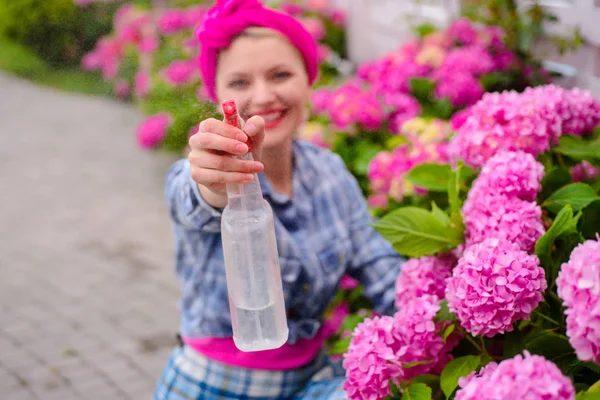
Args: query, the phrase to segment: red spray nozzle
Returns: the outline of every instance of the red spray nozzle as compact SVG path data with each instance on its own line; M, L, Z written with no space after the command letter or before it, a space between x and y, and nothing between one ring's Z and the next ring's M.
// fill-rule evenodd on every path
M225 116L225 120L228 124L239 128L239 123L237 107L234 100L230 100L222 103L222 108L224 116Z
M238 113L236 104L234 100L229 100L222 103L222 108L226 123L235 127L241 129L240 124L239 114ZM251 151L251 146L249 142L245 143L248 147L249 151Z

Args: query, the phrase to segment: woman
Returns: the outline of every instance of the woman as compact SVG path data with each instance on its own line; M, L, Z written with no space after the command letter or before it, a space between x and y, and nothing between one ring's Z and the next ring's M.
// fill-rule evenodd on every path
M323 313L335 294L342 276L346 273L364 283L365 293L379 313L392 314L395 295L394 285L402 259L372 227L367 205L357 183L338 156L293 137L306 115L305 109L318 70L316 44L308 32L294 18L263 7L257 0L217 1L197 31L202 47L200 67L207 90L214 101L235 100L246 123L243 131L211 118L201 122L199 132L190 138L190 152L187 160L180 160L169 171L166 188L175 234L177 254L177 272L182 283L181 318L182 345L174 351L155 392L155 399L286 399L290 398L344 399L343 372L337 371L321 350L330 329L323 321ZM225 183L248 181L258 172L264 196L273 208L289 331L289 341L279 349L247 353L239 351L233 343L220 233L220 214L227 201ZM225 153L242 155L248 152L247 142L251 145L254 161L235 159Z

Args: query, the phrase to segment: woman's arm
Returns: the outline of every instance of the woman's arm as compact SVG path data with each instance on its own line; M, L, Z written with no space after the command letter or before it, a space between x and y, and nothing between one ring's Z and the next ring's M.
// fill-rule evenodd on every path
M221 214L222 210L211 207L203 198L200 192L198 185L190 176L190 165L188 159L183 159L176 162L169 170L166 177L165 188L165 192L171 217L174 221L191 229L195 229L207 232L220 232L221 226Z

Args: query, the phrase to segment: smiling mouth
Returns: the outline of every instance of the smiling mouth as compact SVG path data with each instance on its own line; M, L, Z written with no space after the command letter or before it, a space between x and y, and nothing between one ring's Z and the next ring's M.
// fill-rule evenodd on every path
M261 116L265 122L265 128L271 129L279 125L283 120L288 112L287 108L282 110L271 112L256 114Z

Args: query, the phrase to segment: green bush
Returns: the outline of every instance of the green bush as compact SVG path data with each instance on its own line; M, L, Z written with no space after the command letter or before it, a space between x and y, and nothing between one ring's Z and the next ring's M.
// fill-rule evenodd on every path
M93 6L80 8L74 4L73 0L0 0L0 35L30 48L51 65L73 65L78 63L82 55L93 47L98 38L109 32L111 28L112 16L118 4L110 6Z

